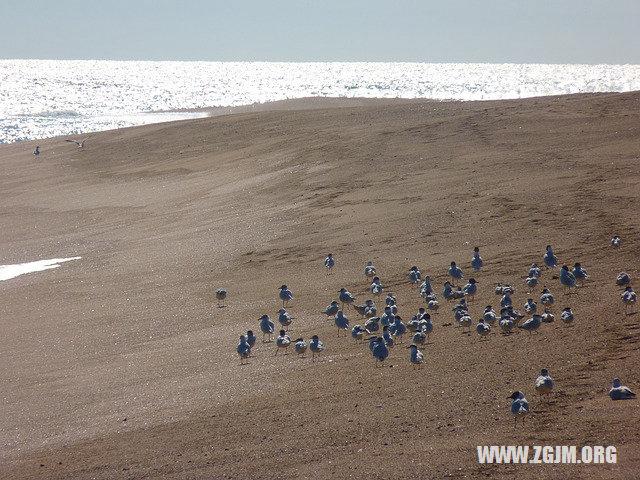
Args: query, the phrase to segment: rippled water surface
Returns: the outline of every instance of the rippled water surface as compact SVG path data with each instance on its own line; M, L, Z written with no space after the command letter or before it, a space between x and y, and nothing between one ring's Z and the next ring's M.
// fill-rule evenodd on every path
M367 63L178 62L17 60L0 60L0 143L89 132L205 115L201 112L175 111L217 106L233 106L277 100L315 96L346 97L419 98L469 100L501 99L572 93L640 90L640 65L579 65Z

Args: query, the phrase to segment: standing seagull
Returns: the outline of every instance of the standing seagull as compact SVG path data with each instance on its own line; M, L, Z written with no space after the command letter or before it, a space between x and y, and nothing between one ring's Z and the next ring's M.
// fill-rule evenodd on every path
M619 378L614 378L613 381L612 387L609 392L609 396L610 396L612 400L621 400L634 399L637 395L627 387L623 386Z
M616 285L621 286L625 286L630 284L631 282L631 278L629 274L625 272L620 272L622 273L619 273L616 279Z
M365 276L369 278L374 277L376 273L376 269L372 262L373 261L368 261L366 265L364 270Z
M472 268L476 271L480 271L483 265L483 261L480 255L479 251L479 247L475 246L477 247L474 247L474 252L472 257L471 264Z
M278 320L280 324L284 327L289 327L292 323L293 317L283 308L281 308L278 312Z
M36 157L40 155L40 147L41 146L37 145L34 150L33 153L34 157L35 155Z
M216 298L218 302L218 308L222 308L225 306L224 303L225 298L226 300L227 294L227 290L223 288L219 288L221 289L216 290Z
M380 281L379 277L375 276L377 277L374 277L370 286L370 291L375 295L380 295L383 291L383 287Z
M567 265L563 265L560 271L559 279L561 283L565 290L569 290L574 287L575 287L577 283L576 278L573 273L570 272Z
M451 278L453 284L456 284L456 280L461 280L464 276L463 271L457 266L455 261L452 261L448 270L448 274Z
M576 280L576 285L579 286L583 286L585 281L588 277L586 270L584 270L579 262L575 262L572 272Z
M372 347L372 354L376 362L376 366L382 363L389 355L389 351L382 337L378 337Z
M635 312L634 307L637 301L637 295L633 290L631 286L627 286L622 296L622 300L625 305L625 312L629 315Z
M344 314L342 310L341 310L339 311L338 311L335 317L334 322L336 326L338 329L338 335L340 332L340 330L347 330L349 327L349 320Z
M259 320L260 324L260 328L263 334L263 342L265 342L265 336L269 335L268 336L268 341L271 341L271 337L275 330L275 326L267 314L261 316Z
M335 316L335 315L340 309L338 302L334 300L335 301L332 301L330 305L326 307L324 311L322 313L330 317Z
M555 385L553 378L549 374L548 370L544 367L535 381L535 389L540 395L548 397L551 393Z
M540 302L545 306L549 306L553 305L555 301L554 297L546 287L543 287L543 289L540 298Z
M290 301L293 299L293 295L291 291L288 289L287 285L281 285L279 293L279 297L282 301L282 307L284 308L286 302Z
M490 325L487 322L486 324L483 318L482 317L476 327L476 330L478 334L479 334L481 338L486 338L489 333L490 333L491 329Z
M327 269L328 273L330 273L332 269L335 265L335 261L332 254L330 252L327 257L326 257L324 261L324 265Z
M512 401L510 411L514 416L515 423L513 424L515 429L517 425L517 418L522 416L523 420L523 425L525 416L529 413L529 406L528 402L525 397L524 393L520 391L516 391L509 397Z
M304 355L307 349L307 344L304 340L303 338L299 338L295 340L294 341L294 349L297 354L303 359L305 355Z
M275 356L278 352L281 348L282 349L286 351L287 347L289 346L291 342L290 337L286 334L285 330L279 330L279 335L276 340L276 347L277 345Z
M620 236L616 235L614 235L611 240L610 242L611 244L614 248L618 248L621 246L622 240Z
M543 257L544 262L547 267L550 268L554 268L557 266L558 260L554 253L552 248L550 244L546 246L546 251Z
M474 278L470 278L467 283L463 288L463 293L471 299L469 300L473 300L475 295L477 292L477 282Z
M565 307L562 312L561 315L561 320L566 324L571 324L574 320L574 315L570 307Z
M251 348L249 344L245 335L240 335L239 343L236 349L241 361L241 364L244 364L247 359L249 358L250 354Z
M309 347L312 353L312 361L315 361L315 355L321 353L324 349L325 348L323 342L320 341L318 335L313 335L311 340L309 344Z
M81 140L68 139L64 140L67 142L76 144L78 148L83 148L86 141L89 137L85 137L85 138Z
M344 308L344 304L352 304L355 300L355 296L354 296L345 288L341 288L339 292L339 299L342 304L343 309Z
M535 332L537 333L538 328L541 326L542 320L542 316L540 315L534 314L532 318L526 321L517 327L523 329L530 333Z
M421 277L421 273L417 266L412 266L409 272L408 276L410 283L414 285L418 285L420 283Z
M424 356L423 358L423 353L418 349L417 345L413 344L408 347L411 350L410 353L409 359L412 365L421 365L423 362Z

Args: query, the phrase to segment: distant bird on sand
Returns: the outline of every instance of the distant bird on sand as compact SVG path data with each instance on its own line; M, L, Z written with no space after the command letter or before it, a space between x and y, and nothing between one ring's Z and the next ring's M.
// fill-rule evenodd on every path
M216 290L216 298L218 302L218 307L220 308L224 307L224 300L226 299L227 295L227 290L223 288L219 288L221 289Z
M265 342L265 336L269 335L268 336L268 341L271 341L271 337L275 330L275 326L267 314L261 316L259 320L261 332L263 333L263 342Z
M326 267L329 274L335 265L335 261L331 253L330 252L326 258L325 258L324 263L325 269Z
M368 261L365 267L364 272L366 277L370 278L375 276L376 274L376 269L372 262Z
M474 247L474 252L472 257L471 264L472 268L476 271L480 271L481 270L483 265L483 261L480 255L479 248L480 247Z
M38 146L40 145L36 146L33 152L33 155L37 157L38 156L40 155L40 146Z
M531 318L524 322L517 327L527 331L531 333L536 332L541 325L542 321L542 316L535 314Z
M570 289L576 286L577 281L573 273L569 271L568 265L563 265L560 271L559 278L560 282L565 289Z
M292 323L293 317L283 308L281 308L278 312L278 320L280 324L284 327L289 327Z
M380 295L383 291L383 287L380 281L379 277L375 276L377 277L374 277L370 286L370 290L372 294L376 295Z
M616 285L621 286L626 286L630 284L631 283L631 279L630 275L625 272L620 272L622 273L619 273L616 279Z
M623 386L619 378L614 378L613 380L612 387L609 392L609 395L612 400L623 400L634 399L637 395L627 387Z
M352 304L355 300L355 296L350 293L346 288L341 288L339 292L339 299L342 304L343 308L345 304Z
M277 355L278 351L281 349L286 350L288 346L289 346L291 342L290 337L286 334L285 330L279 330L279 335L276 339L276 351L275 355Z
M70 143L74 143L79 148L83 148L86 141L89 137L85 137L84 139L80 140L70 139L66 139L65 141Z
M347 330L349 327L349 321L342 310L338 311L335 317L334 322L335 324L338 329L338 333L342 330Z
M453 299L454 297L454 291L452 285L448 280L444 284L442 293L445 300L449 301Z
M620 236L616 235L614 235L611 240L610 242L611 244L614 248L618 248L621 246L622 240Z
M502 316L499 321L499 325L500 329L503 334L507 335L511 334L512 331L514 326L514 322L512 318L508 316Z
M546 251L543 257L544 262L547 267L550 268L554 268L558 265L558 260L554 253L552 248L550 244L546 246Z
M241 361L241 364L244 364L247 359L249 358L250 354L251 347L247 341L246 335L241 335L240 338L239 343L236 349Z
M537 307L537 305L532 298L528 298L524 305L524 309L526 313L532 314L536 313Z
M299 338L295 340L294 341L294 349L297 354L301 357L304 358L304 354L306 353L308 347L306 342L305 342L303 338Z
M491 305L487 305L483 313L483 318L484 322L489 324L491 325L495 322L497 318L497 314L496 313Z
M574 320L574 315L570 307L565 307L562 312L561 315L561 319L563 323L567 324L571 324Z
M537 276L530 276L525 279L526 284L529 288L529 293L532 293L534 289L538 284L539 281Z
M421 365L423 362L424 358L423 353L419 350L417 345L413 344L408 347L406 347L410 349L409 361L410 359L411 364L416 365Z
M551 294L548 288L544 287L541 294L540 298L540 302L545 306L550 306L554 304L555 300L553 294Z
M389 356L389 351L382 337L378 337L372 347L372 353L373 357L376 362L376 365L381 364Z
M540 277L541 275L541 271L537 263L533 263L530 268L528 274L529 277Z
M633 290L631 286L626 286L625 290L621 296L622 300L625 305L625 310L627 314L631 314L631 313L635 312L635 306L637 302L637 294Z
M320 341L318 335L313 335L311 340L309 344L309 347L312 353L312 360L315 361L315 355L316 355L322 352L325 348L325 347L322 341Z
M539 376L535 379L535 388L536 392L543 396L547 396L551 394L552 390L554 389L555 383L553 379L546 368L543 368L540 372Z
M515 422L514 425L514 429L517 425L517 420L519 417L523 419L523 423L525 417L529 412L529 404L525 397L524 393L520 391L515 391L509 398L512 400L510 410L514 417Z
M482 338L486 338L489 334L491 330L491 328L489 324L485 322L483 318L481 318L478 323L476 327L476 331L480 336Z
M248 330L245 336L247 342L251 348L255 345L256 341L257 340L255 335L252 330Z
M586 271L581 265L579 262L576 262L572 271L572 273L576 280L576 285L583 286L584 282L588 277L588 275Z
M452 261L448 270L448 274L451 278L452 279L452 283L455 284L456 280L461 280L464 276L464 275L461 269L457 266L455 261Z
M282 305L284 309L284 307L286 302L292 301L293 297L293 296L292 292L288 289L287 285L281 285L279 293L279 297L282 301Z
M337 301L332 301L330 305L327 306L323 312L326 315L332 317L340 310L340 306L339 306Z
M471 299L469 300L473 300L475 295L477 292L477 282L474 278L470 278L467 283L463 288L463 293Z
M410 283L414 285L418 285L420 283L421 277L421 273L417 266L412 266L408 274L408 276Z
M351 334L352 338L356 341L362 340L366 331L361 325L355 325L352 329Z

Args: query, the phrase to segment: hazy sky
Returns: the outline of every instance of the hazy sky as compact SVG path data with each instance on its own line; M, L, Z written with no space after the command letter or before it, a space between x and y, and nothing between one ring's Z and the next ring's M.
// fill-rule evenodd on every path
M640 63L640 0L224 0L0 0L0 58L132 59L322 61L534 62L553 63Z

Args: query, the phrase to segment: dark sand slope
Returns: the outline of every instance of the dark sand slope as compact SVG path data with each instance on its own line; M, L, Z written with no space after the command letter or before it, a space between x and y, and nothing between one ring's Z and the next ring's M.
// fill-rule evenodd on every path
M640 470L640 401L611 402L606 395L613 376L640 391L639 316L624 316L614 277L622 268L639 278L640 94L630 93L479 103L436 103L421 101L339 108L251 113L97 133L81 151L59 139L40 141L43 153L37 161L31 154L35 142L0 147L1 264L79 255L84 258L56 269L0 282L0 387L2 394L0 478L170 478L475 478L490 474L498 478L633 478ZM513 302L520 309L527 295L521 279L532 261L540 261L546 244L553 243L561 262L582 261L594 281L568 299L548 272L541 279L557 296L557 310L570 303L577 317L576 326L544 325L539 336L518 332L508 338L495 334L485 343L450 326L452 315L446 302L434 321L435 331L420 372L410 367L404 347L393 349L387 368L375 369L367 347L336 335L336 328L319 313L342 285L366 299L363 265L373 259L387 287L397 293L402 316L407 320L423 302L406 281L406 270L415 263L432 276L439 293L449 261L457 259L468 275L472 246L480 245L486 268L477 277L481 291L472 308L474 321L487 303L497 304L493 283L507 280L519 286ZM257 331L259 314L277 312L277 287L286 282L295 293L293 338L318 332L329 347L321 362L274 354L274 345L258 345L248 366L240 366L235 351L238 335L249 327ZM474 456L478 444L611 444L619 447L619 464L612 466L478 466ZM525 390L534 412L515 432L506 398L515 388ZM541 367L548 367L559 385L550 405L534 394L533 380ZM217 309L213 292L222 285L230 291L227 309ZM332 251L338 260L334 275L326 277L321 260ZM614 251L607 243L614 232L624 237L623 249Z

